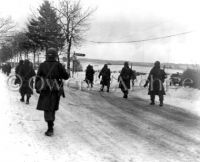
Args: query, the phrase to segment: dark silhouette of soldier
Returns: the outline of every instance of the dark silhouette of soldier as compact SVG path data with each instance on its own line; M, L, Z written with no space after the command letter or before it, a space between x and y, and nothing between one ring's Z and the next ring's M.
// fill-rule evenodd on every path
M6 73L6 66L5 62L2 66L2 71L5 75Z
M110 84L111 77L110 79L111 74L110 70L107 65L106 63L102 69L99 74L99 78L102 76L100 84L102 85L101 89L99 90L102 91L104 90L104 86L107 86L107 92L109 92Z
M94 74L95 72L93 68L93 66L89 65L88 64L86 71L86 73L85 80L88 85L88 89L90 84L91 88L93 87Z
M12 68L10 63L7 63L5 69L7 70L5 71L7 76L9 76L11 72L11 70Z
M56 112L59 108L60 96L64 93L62 79L66 79L65 80L69 78L69 76L65 69L63 65L57 61L58 55L58 51L54 48L49 48L46 53L46 61L40 64L37 74L35 88L36 88L36 92L40 94L37 106L37 110L41 110L44 111L44 118L47 123L48 127L47 131L45 133L46 136L52 136L54 131L53 130L54 123L55 119L55 114Z
M149 104L154 105L155 105L155 95L158 95L159 97L160 104L158 105L163 106L163 103L165 92L163 84L166 77L166 74L164 70L160 68L160 63L161 62L157 61L154 63L154 67L151 70L149 74L148 78L144 86L145 88L149 83L149 87L148 94L150 95L151 103Z
M26 104L29 104L29 100L31 96L33 93L33 81L32 77L36 75L36 74L30 61L29 60L25 60L23 65L21 65L21 67L17 70L19 70L18 73L22 80L22 84L20 88L21 99L19 100L22 102L24 102L24 98L26 95Z
M121 88L121 90L124 94L123 98L126 98L127 100L128 96L128 91L130 88L130 82L132 78L133 80L133 72L131 68L129 68L129 66L128 62L125 62L124 65L124 67L123 67L119 76L119 88Z

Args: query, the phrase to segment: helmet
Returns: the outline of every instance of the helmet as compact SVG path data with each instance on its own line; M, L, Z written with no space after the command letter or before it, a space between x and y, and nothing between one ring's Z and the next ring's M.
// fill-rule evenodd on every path
M104 68L108 68L108 65L106 64L104 64Z
M24 62L25 61L21 60L20 59L19 64L23 64Z
M129 64L126 60L124 63L124 66L128 66Z
M160 67L160 62L158 61L157 60L154 64L154 66L159 67Z
M46 56L49 57L57 57L58 53L56 49L54 48L48 48L47 53L46 51Z

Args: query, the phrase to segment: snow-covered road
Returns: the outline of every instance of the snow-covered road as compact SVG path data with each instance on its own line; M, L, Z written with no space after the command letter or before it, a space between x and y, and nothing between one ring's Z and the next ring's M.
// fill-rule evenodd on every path
M172 161L191 162L200 161L200 117L185 110L180 108L167 105L163 107L155 106L149 106L149 101L139 98L131 96L127 101L121 97L121 93L116 92L104 93L93 90L94 91L66 89L66 98L61 99L60 109L57 113L55 125L55 135L52 137L43 136L46 129L46 124L43 119L43 112L35 110L37 102L38 95L34 94L30 101L30 106L20 102L18 92L10 91L6 84L6 76L0 73L1 106L0 111L0 128L1 132L0 139L0 144L1 161L49 162L118 162L163 162Z

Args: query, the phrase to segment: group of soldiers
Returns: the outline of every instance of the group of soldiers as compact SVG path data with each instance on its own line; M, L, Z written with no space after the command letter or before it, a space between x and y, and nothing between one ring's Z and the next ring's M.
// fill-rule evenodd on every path
M130 89L130 82L131 78L133 81L136 77L136 74L129 68L128 63L129 62L125 62L124 66L119 76L118 81L120 82L119 86L124 94L124 98L128 98L128 89ZM98 77L101 78L100 85L101 83L101 86L100 91L103 92L106 85L107 89L106 91L109 92L110 90L111 72L111 70L109 69L107 64L105 64L99 73ZM88 65L86 71L85 80L88 85L89 88L89 86L93 87L94 75L95 72L92 65Z
M154 63L154 67L151 70L148 77L146 82L144 86L145 87L149 84L148 94L150 95L151 105L154 105L155 103L155 96L157 95L159 96L160 106L163 106L163 103L165 92L163 84L165 80L166 76L166 74L164 70L160 68L160 63L161 62L157 61ZM128 97L129 90L131 86L130 83L136 79L136 72L131 69L128 62L125 62L123 67L118 77L119 87L123 93L123 98L127 99ZM101 83L100 81L101 86L100 91L103 91L105 86L107 86L107 92L109 92L111 76L111 72L106 63L103 68L101 70L99 74L99 79L101 76ZM90 65L89 64L86 70L86 76L85 80L87 84L93 86L94 74L95 72L92 66Z
M37 74L35 73L32 62L28 60L20 60L18 65L15 70L16 77L15 82L15 84L20 84L19 92L20 92L21 97L20 101L22 102L26 102L26 104L30 104L29 103L30 98L33 93L33 88L35 88L37 93L39 94L39 97L37 105L37 110L41 110L44 111L44 119L46 122L48 127L46 132L45 133L46 136L52 136L54 132L54 124L56 111L59 109L59 105L60 97L63 96L64 98L64 93L62 79L68 79L69 75L66 71L63 65L59 62L58 61L58 53L56 49L54 48L48 48L46 54L46 61L40 64ZM36 76L35 81L35 87L33 87L33 83L34 81L33 77Z
M47 124L47 129L45 132L45 136L52 136L54 132L54 126L55 116L56 112L59 108L60 97L65 95L64 94L63 84L62 79L66 80L70 77L65 68L58 60L58 51L54 48L48 48L46 54L46 60L38 66L39 68L36 75L34 70L33 65L29 60L21 60L15 70L16 76L15 84L20 84L20 88L19 90L21 97L20 101L29 104L29 100L33 92L33 87L39 95L37 106L37 110L41 110L44 111L44 119ZM155 105L155 95L158 95L160 100L160 106L163 106L163 96L165 93L163 85L166 75L164 71L160 67L160 62L156 61L154 65L149 74L148 79L144 86L145 88L149 83L149 93L151 101L151 105ZM130 81L136 79L136 73L129 67L129 63L125 62L123 67L119 75L118 79L119 83L119 87L123 93L123 98L127 99L130 87ZM111 76L111 72L106 63L101 70L98 77L101 78L101 85L100 92L104 91L104 87L107 86L107 91L109 93ZM86 72L86 76L85 80L89 86L93 87L94 76L95 72L92 66L88 65ZM36 76L35 83L35 87L33 85L33 77Z

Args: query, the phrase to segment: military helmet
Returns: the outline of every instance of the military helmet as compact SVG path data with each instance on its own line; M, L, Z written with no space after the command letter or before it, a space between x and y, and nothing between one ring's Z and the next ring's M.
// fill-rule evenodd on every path
M129 65L128 61L125 61L124 64L124 66L129 66Z
M56 49L54 48L48 48L47 53L46 51L46 56L49 57L57 57L58 55L58 53Z
M157 60L154 64L154 66L159 67L160 66L160 62L158 61Z

